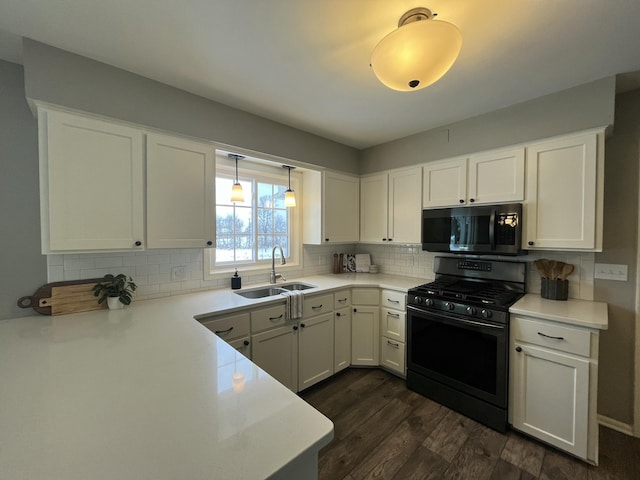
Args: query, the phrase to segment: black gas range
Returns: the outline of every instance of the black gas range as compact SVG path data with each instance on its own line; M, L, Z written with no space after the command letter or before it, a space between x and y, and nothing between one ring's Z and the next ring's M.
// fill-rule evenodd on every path
M409 290L407 312L408 329L407 380L408 387L499 431L505 431L507 426L509 307L525 293L526 263L454 257L436 257L434 263L435 281Z

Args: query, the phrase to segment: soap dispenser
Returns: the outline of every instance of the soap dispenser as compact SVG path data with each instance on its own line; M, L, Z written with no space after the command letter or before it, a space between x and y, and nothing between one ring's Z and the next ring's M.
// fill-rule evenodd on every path
M241 287L241 278L238 274L237 268L234 274L231 279L231 288L234 289L240 289Z

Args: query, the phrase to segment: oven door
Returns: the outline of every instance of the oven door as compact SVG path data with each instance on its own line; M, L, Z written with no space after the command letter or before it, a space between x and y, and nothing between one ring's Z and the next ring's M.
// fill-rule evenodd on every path
M433 312L408 305L408 341L407 368L411 371L502 408L507 407L507 353L508 331L507 325L469 318L449 313Z

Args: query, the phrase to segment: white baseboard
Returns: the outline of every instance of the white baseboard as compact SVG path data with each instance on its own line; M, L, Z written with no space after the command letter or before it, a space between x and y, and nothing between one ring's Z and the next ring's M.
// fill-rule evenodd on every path
M604 426L622 433L630 436L634 436L633 426L611 418L603 415L598 414L597 418L600 425Z

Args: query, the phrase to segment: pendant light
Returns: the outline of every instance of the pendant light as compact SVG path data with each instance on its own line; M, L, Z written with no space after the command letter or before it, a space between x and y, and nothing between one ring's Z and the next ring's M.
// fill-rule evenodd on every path
M245 158L244 156L235 154L228 154L228 157L235 159L235 182L232 187L231 196L231 202L244 202L244 193L238 179L238 160Z
M291 188L291 170L296 168L292 166L283 165L283 169L284 168L288 169L288 188L285 192L285 202L284 200L285 207L295 207L296 205L295 193Z
M433 20L436 15L426 8L418 7L408 11L400 18L397 29L385 36L372 51L371 66L378 79L386 86L394 90L403 91L419 90L432 84L441 78L451 67L457 58L462 45L462 36L460 30L454 25L445 21Z

